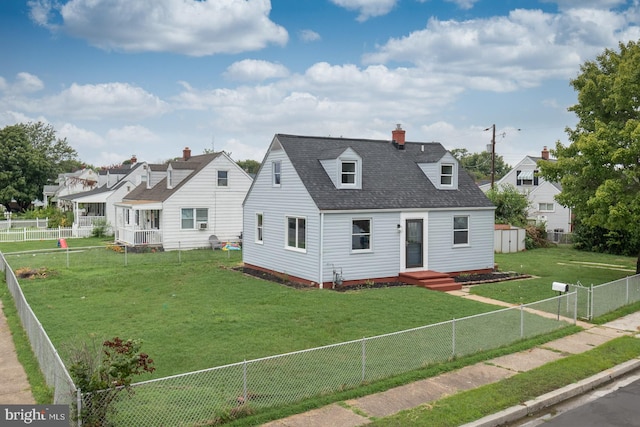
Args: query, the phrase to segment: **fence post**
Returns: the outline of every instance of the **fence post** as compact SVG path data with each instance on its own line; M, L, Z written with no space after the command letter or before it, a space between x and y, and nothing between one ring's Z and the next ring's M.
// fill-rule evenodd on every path
M361 342L361 382L365 382L366 368L366 339L364 336Z
M524 309L523 304L520 304L520 338L523 338L524 336Z
M578 302L578 294L577 289L573 291L575 295L574 302L574 324L575 325L577 324L577 320Z
M455 357L456 351L456 320L454 317L452 320L452 357Z
M247 379L247 363L246 359L244 359L243 370L243 402L246 403L248 402Z
M76 409L77 423L78 427L82 427L82 419L81 415L82 407L82 393L80 388L77 388L76 393L76 404L77 408Z
M589 320L593 320L594 310L594 301L593 284L591 284L588 294L589 296L588 301L589 299L589 309L588 318Z
M629 303L629 279L628 275L625 279L626 287L626 303L624 304L628 305Z

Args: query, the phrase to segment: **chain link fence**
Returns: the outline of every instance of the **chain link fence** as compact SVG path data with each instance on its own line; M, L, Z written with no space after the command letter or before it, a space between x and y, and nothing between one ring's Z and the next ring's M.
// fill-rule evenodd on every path
M127 388L85 394L76 389L58 354L24 298L16 278L4 255L0 253L0 264L24 325L48 384L55 388L55 402L76 405L82 415L84 425L153 426L192 426L213 425L267 408L293 404L307 399L357 387L364 384L461 357L511 344L517 341L548 333L575 323L578 316L603 313L640 300L640 275L589 288L572 285L571 292L537 302L398 332L306 350L246 361L205 370L137 383ZM71 265L76 268L95 267L95 263L113 264L107 257L123 257L127 253L103 248L95 250L84 248L90 255L87 262L73 256L73 251L63 250L49 251L47 263L55 261L62 266ZM178 262L210 256L213 250L143 254L128 254L134 257L124 262ZM46 253L14 254L16 264L30 263ZM138 259L133 255L154 255ZM172 258L153 257L161 254ZM240 256L231 252L227 256Z
M106 417L111 425L136 426L155 426L162 425L185 426L215 425L243 414L250 414L265 408L292 404L310 398L353 388L371 382L461 357L511 344L517 341L547 333L575 323L576 301L575 294L566 294L546 300L513 308L509 308L408 330L311 349L237 363L215 368L133 384L129 390L109 391L82 395L82 404L87 418ZM110 413L102 412L106 402L114 402Z
M634 275L604 284L586 287L579 283L570 285L571 290L578 293L578 317L588 320L601 316L624 306L640 301L640 275Z
M76 392L75 386L57 351L51 342L48 336L26 300L15 275L2 253L0 253L0 268L4 273L6 283L15 303L20 320L31 344L32 349L37 359L48 386L54 389L54 404L70 404Z

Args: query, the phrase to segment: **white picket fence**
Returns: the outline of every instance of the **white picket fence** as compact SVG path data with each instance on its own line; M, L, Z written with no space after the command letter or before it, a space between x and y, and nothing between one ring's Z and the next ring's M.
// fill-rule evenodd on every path
M36 229L31 228L0 230L0 242L19 242L26 241L49 240L56 240L64 238L75 238L90 237L92 234L92 228L64 227L59 227L57 228Z
M9 216L9 219L0 220L0 230L7 230L13 228L47 228L49 220L48 218L40 219L42 218L28 219L11 219Z

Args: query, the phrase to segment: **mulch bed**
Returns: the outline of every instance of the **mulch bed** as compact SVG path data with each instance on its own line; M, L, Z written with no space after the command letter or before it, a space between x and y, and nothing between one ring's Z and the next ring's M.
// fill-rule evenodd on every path
M531 276L513 272L494 272L483 274L465 274L454 277L454 280L462 285L474 285L526 278ZM237 267L233 269L242 272L251 276L292 287L298 289L310 289L315 287L310 285L289 280L285 277L249 268L241 267ZM412 286L402 282L377 282L375 283L366 283L344 286L336 286L333 290L340 292L353 290L383 288L399 286Z

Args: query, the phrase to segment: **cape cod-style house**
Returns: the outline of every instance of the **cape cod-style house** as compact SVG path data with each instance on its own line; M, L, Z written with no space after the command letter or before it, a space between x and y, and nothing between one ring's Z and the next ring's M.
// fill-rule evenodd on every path
M529 222L537 224L544 224L548 233L569 233L573 231L572 210L559 204L554 198L562 191L561 184L547 181L542 177L538 176L538 162L543 161L556 161L551 158L548 148L544 146L540 156L526 156L504 176L493 185L497 188L507 185L512 186L527 197L529 204L527 218ZM479 187L485 192L490 189L490 184L485 184Z
M460 288L450 276L467 272L488 272L494 269L494 206L449 152L439 143L405 142L405 132L398 124L390 140L353 139L275 134L259 171L244 201L244 220L243 259L245 268L261 270L314 286L325 288L375 281L398 281L444 290Z
M168 250L210 247L210 238L213 234L223 241L238 241L242 232L242 202L251 185L252 178L225 153L221 152L192 156L188 147L183 150L183 157L162 165L149 164L141 183L125 195L120 202L115 203L115 241L131 246L153 245Z

